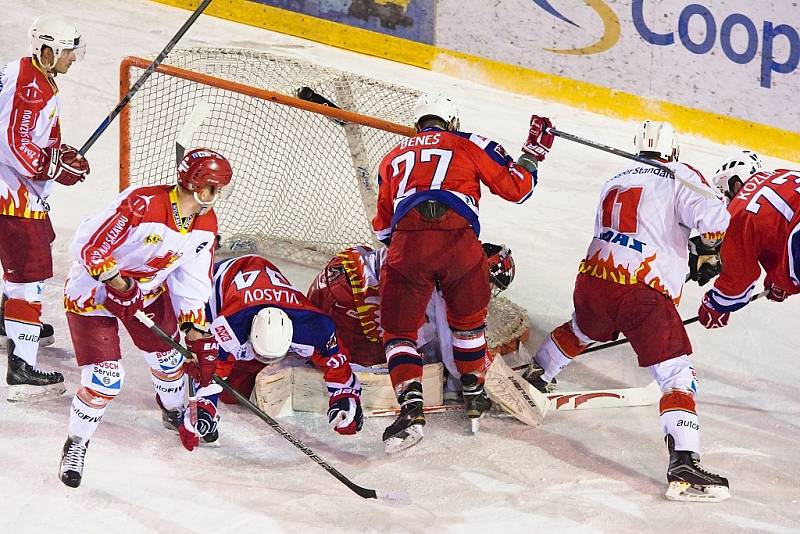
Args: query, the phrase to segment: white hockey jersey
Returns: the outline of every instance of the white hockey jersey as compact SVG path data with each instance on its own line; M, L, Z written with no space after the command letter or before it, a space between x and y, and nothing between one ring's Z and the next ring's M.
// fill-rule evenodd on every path
M211 275L218 220L213 210L188 220L182 218L177 205L177 193L174 186L165 185L125 189L109 208L82 223L77 230L72 246L72 253L75 258L67 279L65 289L65 307L68 312L90 315L110 315L102 305L105 299L105 284L98 280L105 279L117 271L137 281L145 298L145 306L165 291L169 292L179 325L188 322L200 325L206 325L205 306L210 297L212 288Z
M3 66L0 72L0 215L5 215L41 219L45 218L49 209L47 202L53 180L32 180L39 170L43 148L61 145L61 138L59 118L60 112L60 102L54 81L45 74L31 57L26 57Z
M675 162L666 165L676 173L676 179L671 179L664 170L638 163L627 168L605 183L595 221L595 235L580 266L580 272L622 284L644 283L661 292L678 303L688 271L688 239L693 228L708 239L722 239L730 218L724 204L711 189L698 171L683 163Z

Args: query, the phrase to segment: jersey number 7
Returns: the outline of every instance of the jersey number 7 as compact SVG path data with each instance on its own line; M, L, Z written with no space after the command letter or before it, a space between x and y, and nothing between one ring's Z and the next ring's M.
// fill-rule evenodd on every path
M787 201L782 198L775 190L765 185L754 194L752 199L748 203L745 209L749 212L756 214L760 209L759 199L763 198L790 223L796 214ZM770 180L770 183L776 185L782 185L788 182L790 178L794 179L795 183L800 184L800 176L789 171L779 174ZM800 193L800 186L793 191Z
M430 183L429 190L440 189L446 177L452 157L452 150L436 149L430 148L420 150L420 161L424 163L432 161L432 157L437 157L437 161L436 168ZM416 192L416 187L413 187L407 191L408 181L414 168L416 161L416 153L412 151L408 151L401 154L394 158L391 162L394 177L400 176L402 163L403 167L403 177L398 186L398 191L395 197L397 199Z

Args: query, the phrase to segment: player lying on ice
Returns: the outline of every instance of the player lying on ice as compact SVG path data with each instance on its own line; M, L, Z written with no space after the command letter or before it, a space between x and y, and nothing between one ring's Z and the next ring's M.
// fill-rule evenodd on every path
M460 374L467 417L477 419L492 406L484 388L485 376L492 359L486 350L485 325L490 293L487 260L479 241L479 203L482 183L493 193L511 202L522 203L531 197L538 177L537 166L545 157L555 138L545 130L551 125L549 119L533 115L523 154L516 163L498 143L478 135L459 131L459 112L453 101L443 95L424 94L419 98L414 110L416 135L402 141L384 157L379 166L377 213L372 223L378 239L388 245L387 257L382 267L380 292L384 348L393 387L401 408L400 416L383 433L386 452L394 452L410 447L422 439L425 422L422 391L423 360L417 349L417 334L425 319L425 312L435 287L439 287L447 307L447 322L452 331L454 360Z
M381 325L380 284L380 270L386 256L386 248L373 249L359 246L340 251L317 276L310 286L307 295L310 301L334 320L341 344L348 348L352 363L362 366L386 365L386 358L381 339L383 332ZM446 308L441 292L438 288L432 294L426 310L425 321L418 331L417 348L426 363L442 361L448 372L446 386L447 392L461 394L460 375L453 359L452 334L447 323ZM489 276L494 296L508 288L514 278L515 270L511 251L504 245L482 243L489 267Z
M264 258L256 255L247 255L219 262L214 268L214 289L208 308L211 330L219 343L219 362L201 366L199 375L194 376L200 387L208 386L215 371L244 396L249 396L253 389L257 373L268 364L276 363L288 354L307 359L324 375L329 397L328 419L333 430L343 435L353 435L362 428L361 385L351 369L347 350L338 343L334 321L313 305L304 294L290 283L277 267ZM218 438L217 395L210 395L198 400L196 432L206 443L215 442ZM221 399L229 404L236 401L224 392Z
M771 171L762 170L762 163L756 154L750 151L743 151L724 162L712 181L729 203L728 208L731 219L720 253L723 268L712 289L707 292L698 311L699 320L707 329L727 326L730 314L748 304L763 269L766 273L764 284L769 301L781 302L800 291L800 170L779 169Z
M713 247L724 235L729 219L725 206L695 169L678 161L679 145L672 126L667 123L645 121L635 138L636 153L663 163L675 172L675 180L657 167L637 163L619 172L605 183L595 221L595 235L580 266L573 295L574 311L571 320L553 330L538 349L524 377L542 392L553 378L594 342L615 340L621 333L629 340L641 367L648 367L661 389L660 419L669 453L667 498L677 500L720 501L730 497L727 479L704 470L699 461L699 425L695 407L697 381L689 357L692 347L676 308L687 274L689 236L692 229L698 230L705 246Z
M125 375L121 359L119 328L121 322L149 366L158 404L166 427L180 432L182 441L190 443L198 438L182 424L185 407L184 366L195 372L197 365L186 362L181 354L157 337L133 316L142 309L168 334L179 336L179 329L185 332L186 345L199 362L216 361L217 346L208 330L205 308L211 293L211 273L218 220L212 206L223 188L231 182L232 172L229 162L217 152L203 148L189 151L177 167L177 185L168 185L128 188L103 212L83 222L76 231L72 249L75 258L66 282L64 299L68 324L81 376L80 385L72 401L69 418L68 438L63 447L59 475L64 484L76 488L81 482L87 446L105 413L107 406L121 391Z

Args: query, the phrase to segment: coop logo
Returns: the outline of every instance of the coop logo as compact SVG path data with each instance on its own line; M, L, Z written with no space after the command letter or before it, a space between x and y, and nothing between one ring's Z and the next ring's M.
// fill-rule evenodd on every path
M688 51L698 55L713 54L717 43L727 59L736 64L748 64L759 56L760 66L760 86L766 88L771 88L773 73L787 74L796 70L800 61L800 35L795 27L789 25L768 20L754 20L743 14L734 12L716 17L706 6L696 3L686 5L680 12L669 12L668 16L677 17L677 21L670 21L677 30L678 40ZM645 41L655 46L670 46L676 43L675 30L665 33L659 33L650 27L644 15L643 0L632 0L632 17L635 28ZM788 48L788 52L778 53L776 46L780 50ZM690 35L690 24L693 29Z
M600 39L591 45L579 48L563 49L557 49L549 48L544 50L559 54L574 55L585 55L594 54L606 51L612 47L619 41L620 35L620 24L619 19L614 11L608 6L604 0L585 0L586 5L595 11L603 22L604 30L603 34ZM554 8L548 0L532 0L537 6L551 15L573 26L580 28L580 26Z

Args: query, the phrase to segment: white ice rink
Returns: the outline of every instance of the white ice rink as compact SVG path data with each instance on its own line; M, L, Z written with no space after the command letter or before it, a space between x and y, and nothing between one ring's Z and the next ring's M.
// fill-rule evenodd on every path
M88 450L83 483L79 489L66 488L57 478L58 458L66 435L69 404L79 379L61 305L61 289L68 265L67 249L77 222L109 203L117 191L117 130L115 124L87 154L93 170L88 181L72 188L57 187L50 201L58 237L55 244L56 276L47 283L44 317L56 326L57 343L40 351L41 367L64 372L68 388L64 398L37 404L0 404L0 533L47 532L84 533L407 532L592 532L625 533L800 532L800 352L797 348L800 296L778 305L763 299L734 314L727 329L708 331L695 324L688 327L700 381L699 412L702 428L703 464L729 477L733 498L721 504L672 503L664 500L667 454L659 425L657 406L552 414L538 430L505 418L485 418L478 436L471 437L462 415L429 415L422 444L392 458L384 454L380 436L389 419L369 418L358 437L342 437L329 430L324 416L304 415L283 420L288 429L355 482L366 487L407 491L413 503L399 507L360 499L250 413L223 406L220 449L183 450L175 434L163 429L145 364L127 339L125 346L127 378L123 393L111 404ZM507 296L529 310L533 331L528 347L533 351L549 330L569 317L575 270L588 244L601 183L627 161L559 139L542 167L537 192L526 204L515 207L487 194L482 201L482 238L510 245L519 273ZM157 53L190 13L141 0L2 0L0 8L0 63L28 54L27 29L37 15L55 11L73 18L87 41L87 57L59 81L63 101L63 139L80 147L117 102L118 64L123 55ZM444 90L460 102L463 129L498 139L513 155L518 153L531 113L551 116L557 128L629 150L636 123L619 121L552 103L506 93L461 80L209 17L201 17L180 45L249 47L292 55L422 89ZM588 355L558 377L566 384L583 387L641 385L650 379L625 347ZM682 159L711 174L732 149L695 137L682 137ZM687 285L681 307L683 317L695 316L702 289ZM314 271L286 265L290 280L305 289ZM767 167L800 166L766 157Z

